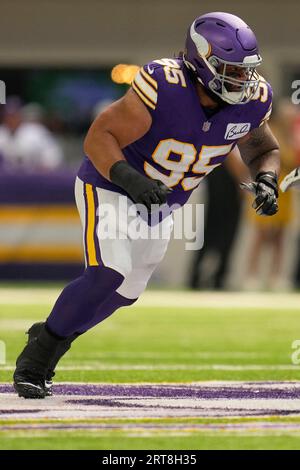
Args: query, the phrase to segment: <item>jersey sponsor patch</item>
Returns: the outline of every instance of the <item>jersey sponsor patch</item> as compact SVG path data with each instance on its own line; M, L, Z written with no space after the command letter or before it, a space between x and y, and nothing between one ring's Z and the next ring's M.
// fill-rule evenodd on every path
M227 126L226 131L224 136L226 140L235 140L240 138L244 136L250 131L251 125L250 123L229 123Z

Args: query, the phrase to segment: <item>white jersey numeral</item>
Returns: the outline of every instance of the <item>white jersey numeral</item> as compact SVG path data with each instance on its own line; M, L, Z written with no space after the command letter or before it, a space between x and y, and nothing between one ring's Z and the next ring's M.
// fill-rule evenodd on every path
M169 83L176 84L180 83L182 87L186 87L186 81L182 70L177 69L166 66L165 65L164 70L166 79Z
M159 64L163 66L166 66L171 67L176 69L180 69L180 66L175 59L163 58L165 59L155 60L154 61L154 62Z
M166 139L160 141L152 155L152 160L169 173L167 175L146 161L144 167L145 173L150 177L154 179L158 179L164 183L167 187L173 187L180 183L183 189L187 191L195 188L205 176L222 163L214 161L214 157L225 156L231 151L233 144L218 146L210 146L202 145L197 159L197 151L194 145L189 143L183 142L173 139ZM193 177L185 177L186 172L191 172L196 175Z
M165 77L168 82L169 83L174 84L178 84L180 83L182 87L187 87L187 86L184 74L180 67L180 66L175 59L161 59L159 60L155 60L154 62L164 66L163 69L164 69Z

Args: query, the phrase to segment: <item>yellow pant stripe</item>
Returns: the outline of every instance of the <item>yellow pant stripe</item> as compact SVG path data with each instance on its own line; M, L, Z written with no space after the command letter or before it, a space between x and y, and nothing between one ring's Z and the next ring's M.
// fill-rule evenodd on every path
M92 185L86 183L85 187L86 189L87 211L87 225L86 240L88 264L90 266L96 266L100 263L97 262L95 244L94 236L95 222L95 204Z

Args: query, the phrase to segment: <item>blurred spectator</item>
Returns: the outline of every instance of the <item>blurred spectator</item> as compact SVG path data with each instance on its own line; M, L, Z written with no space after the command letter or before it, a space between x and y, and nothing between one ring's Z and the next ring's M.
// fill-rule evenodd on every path
M42 108L38 105L33 103L23 106L18 97L11 97L7 99L7 103L3 108L3 112L2 123L0 127L0 152L2 163L8 168L15 168L27 170L51 170L55 169L61 165L63 161L63 154L61 148L52 134L42 123Z
M284 239L288 228L292 220L293 211L292 208L292 196L291 192L279 193L279 211L275 216L269 217L263 217L256 215L255 211L249 209L248 214L249 220L254 224L254 232L251 244L248 263L247 274L244 286L244 290L259 290L262 288L285 290L291 287L290 282L283 278L282 273L282 269L284 250ZM281 157L281 181L286 174L292 170L295 165L295 150L293 142L292 132L295 115L294 105L288 100L282 100L278 105L276 112L274 110L271 118L270 125L280 145ZM261 281L260 270L260 263L263 253L267 247L271 252L271 260L269 272L265 283Z
M204 245L202 249L196 252L192 262L191 275L189 281L189 287L193 289L201 288L220 289L225 289L226 276L232 250L240 219L243 194L239 187L239 183L244 180L247 170L241 159L237 148L229 154L225 161L225 164L220 166L210 173L206 179L207 185L207 202L205 205L205 214Z

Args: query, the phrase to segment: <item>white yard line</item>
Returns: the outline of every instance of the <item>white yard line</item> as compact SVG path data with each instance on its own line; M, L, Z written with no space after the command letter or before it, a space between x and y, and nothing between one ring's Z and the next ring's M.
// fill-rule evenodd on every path
M243 365L219 364L188 365L178 364L167 365L169 364L143 365L135 365L131 364L123 365L106 365L97 364L93 365L83 365L61 366L56 369L59 371L128 371L132 370L141 371L163 371L161 370L169 371L225 371L300 371L300 366L292 365L266 365L262 364L256 365L257 364ZM13 366L1 366L0 370L12 371L16 368Z
M274 355L270 353L266 353L237 351L232 352L224 351L218 351L214 352L208 351L203 351L192 353L184 353L180 352L179 354L174 353L154 352L140 352L136 353L124 352L107 351L105 352L95 352L92 358L85 354L85 360L92 364L97 363L104 360L109 362L117 360L129 359L138 362L142 359L157 360L163 360L172 359L177 361L180 360L184 361L188 359L216 359L220 360L220 358L225 359L250 359L254 360L259 359L265 359L272 358ZM26 330L23 324L22 328L18 327L13 323L8 330ZM0 319L0 329L4 329L2 321ZM32 321L29 325L26 323L27 328L34 322Z
M10 319L8 315L6 318L0 318L0 331L8 330L9 331L13 331L11 330L17 331L21 331L25 332L31 325L37 321L38 320L30 318L22 319L16 319L12 318Z
M212 292L165 291L159 291L147 290L132 308L136 306L143 307L153 307L166 308L170 307L191 308L234 308L285 309L291 309L300 310L300 293L274 293ZM52 305L61 291L54 288L40 288L36 289L26 288L0 288L0 304L19 305L35 305L39 304Z

